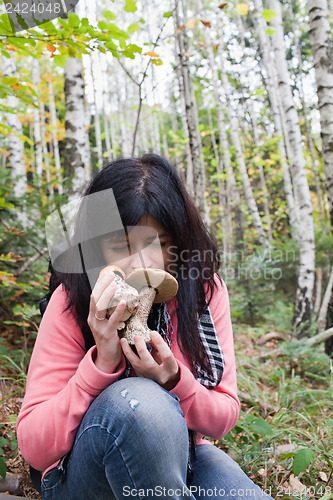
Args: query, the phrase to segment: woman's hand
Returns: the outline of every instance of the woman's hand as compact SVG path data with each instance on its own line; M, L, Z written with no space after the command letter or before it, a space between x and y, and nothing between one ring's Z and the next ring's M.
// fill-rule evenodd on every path
M114 282L114 273L110 271L100 274L91 295L90 300L90 307L87 321L95 340L97 348L97 355L94 361L95 365L102 371L109 373L113 373L121 361L123 356L117 329L118 324L126 307L126 302L122 299L109 319L106 318L107 307L116 290L117 286Z
M171 390L179 382L179 367L176 360L167 344L157 332L153 331L151 334L151 343L153 350L149 352L143 339L139 336L134 337L135 345L138 355L133 352L125 338L120 339L122 350L130 363L134 369L137 376L148 378L156 382L167 390Z

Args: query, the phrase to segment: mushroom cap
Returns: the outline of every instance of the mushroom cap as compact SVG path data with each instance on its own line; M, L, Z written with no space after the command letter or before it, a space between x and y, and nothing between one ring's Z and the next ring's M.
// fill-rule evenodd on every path
M153 303L159 303L166 302L171 299L177 294L178 288L178 281L169 273L161 269L141 268L133 270L126 279L126 282L131 286L135 288L140 292L141 288L149 287L154 288L157 292Z
M110 270L114 272L114 273L120 275L125 281L126 275L123 270L119 267L115 265L109 265L105 267L100 271L99 275L103 272L107 270Z

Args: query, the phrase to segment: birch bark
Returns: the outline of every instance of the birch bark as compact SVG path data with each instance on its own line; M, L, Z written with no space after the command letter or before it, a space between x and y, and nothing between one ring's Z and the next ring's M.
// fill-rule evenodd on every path
M274 60L277 74L282 105L286 116L286 124L292 155L291 159L293 180L300 213L300 264L294 314L294 324L295 328L311 320L312 304L312 297L314 285L315 269L315 247L311 197L305 170L305 163L302 146L302 140L297 111L294 104L290 83L289 73L286 59L281 6L279 0L269 0L269 7L277 13L271 23L271 27L276 30L272 37L272 43L274 50Z
M309 113L305 97L303 81L303 72L302 57L299 40L297 32L297 28L294 21L294 16L291 2L289 0L288 4L289 8L289 12L294 40L294 44L296 49L298 64L299 93L302 104L305 127L307 134L308 143L313 171L315 176L315 180L318 202L319 218L322 229L324 229L324 218L320 178L313 143L311 129L311 125L308 116ZM332 85L333 83L333 77L332 79ZM333 102L332 104L332 110L333 108Z
M23 134L22 125L16 110L12 113L8 112L6 115L7 124L11 130L8 139L9 161L12 179L14 184L13 193L16 198L24 195L27 187L25 162L24 159L24 144L20 137ZM15 76L16 68L15 62L12 54L10 58L3 58L3 75L7 77ZM7 104L10 109L17 110L19 109L19 99L15 96L8 96L7 100Z
M38 88L40 83L40 78L39 61L33 57L32 66L33 70L32 73L32 77L33 83L37 96L33 96L35 106L33 110L34 124L34 132L35 152L36 170L35 170L37 177L37 185L40 187L42 183L43 165L42 139L41 134L40 114L39 99L39 92Z
M309 17L310 35L318 98L318 104L320 115L321 133L325 174L332 233L333 231L333 62L332 39L328 14L328 9L326 0L308 0L307 5Z
M203 159L201 138L199 128L198 111L197 111L195 95L191 76L188 63L187 50L187 36L181 26L178 9L178 2L176 2L175 15L175 25L176 37L178 44L179 56L181 67L186 115L187 126L193 166L193 179L195 199L203 214L206 223L209 224L208 204L205 196L206 188L206 180L205 167ZM187 10L183 4L183 11Z
M65 129L66 133L64 155L64 175L69 177L73 176L72 186L70 190L71 194L83 191L86 182L85 169L89 169L89 164L86 147L87 141L84 90L83 69L81 60L74 58L68 58L65 68L65 106L66 110L65 119Z
M49 96L49 106L51 122L52 132L52 137L55 166L56 171L58 186L58 192L60 195L63 194L61 167L59 148L57 131L58 129L58 122L55 101L54 89L52 79L52 75L51 64L49 64L49 78L48 82Z

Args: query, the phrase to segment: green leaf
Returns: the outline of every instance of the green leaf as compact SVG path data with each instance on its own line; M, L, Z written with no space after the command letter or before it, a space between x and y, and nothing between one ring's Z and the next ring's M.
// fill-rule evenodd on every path
M163 17L168 18L172 15L172 11L168 11L164 13L163 16Z
M116 19L116 15L112 12L108 10L107 9L104 13L104 17L107 19L112 21Z
M2 83L6 85L13 86L19 82L18 78L14 77L5 77L2 79Z
M265 31L265 33L269 36L273 35L273 34L277 31L271 28L267 28Z
M128 27L127 32L130 34L132 34L137 31L140 30L140 27L138 23L134 23L132 24Z
M69 11L68 22L70 27L74 28L79 27L80 23L80 19L78 15L74 14L73 14L70 12Z
M295 456L293 462L293 472L295 476L297 476L302 472L307 469L310 464L315 460L315 456L314 452L310 449L309 448L305 448L300 450L295 454Z
M135 44L130 44L127 46L127 50L134 53L138 53L141 54L142 52L142 48L140 47Z
M4 460L1 456L0 459L0 475L4 480L6 477L6 465Z
M8 440L5 438L0 436L0 447L2 447L8 444Z
M53 59L55 64L60 67L65 68L66 64L66 56L62 55L56 55Z
M103 30L107 30L108 26L108 24L104 21L99 21L98 24L99 29L103 31Z
M134 12L138 9L137 8L135 0L126 0L125 6L124 9L127 12Z
M29 28L28 24L26 23L22 17L18 14L16 16L18 22L22 28L27 29Z
M270 9L267 9L262 12L262 15L267 22L269 22L276 16L276 12L274 10Z
M250 414L245 420L246 423L248 423L252 430L256 433L261 435L265 435L272 434L273 431L271 427L268 423L268 422L263 419L259 417L251 416Z

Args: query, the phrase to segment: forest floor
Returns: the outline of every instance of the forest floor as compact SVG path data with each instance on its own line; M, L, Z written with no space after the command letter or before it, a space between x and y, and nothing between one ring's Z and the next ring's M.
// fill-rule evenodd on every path
M332 435L333 423L332 384L332 367L323 353L322 345L318 347L319 355L299 349L287 331L278 331L276 324L266 322L256 326L250 326L237 320L233 320L239 392L242 407L238 425L222 440L214 443L229 453L241 466L252 479L276 499L299 498L304 500L312 498L327 500L333 497ZM15 424L24 393L25 375L34 337L23 339L16 324L3 324L0 311L0 345L2 354L0 375L1 383L0 414L0 452L6 463L7 473L22 475L21 494L31 498L40 499L30 480L28 466L17 447ZM276 354L278 346L288 346L280 354Z

